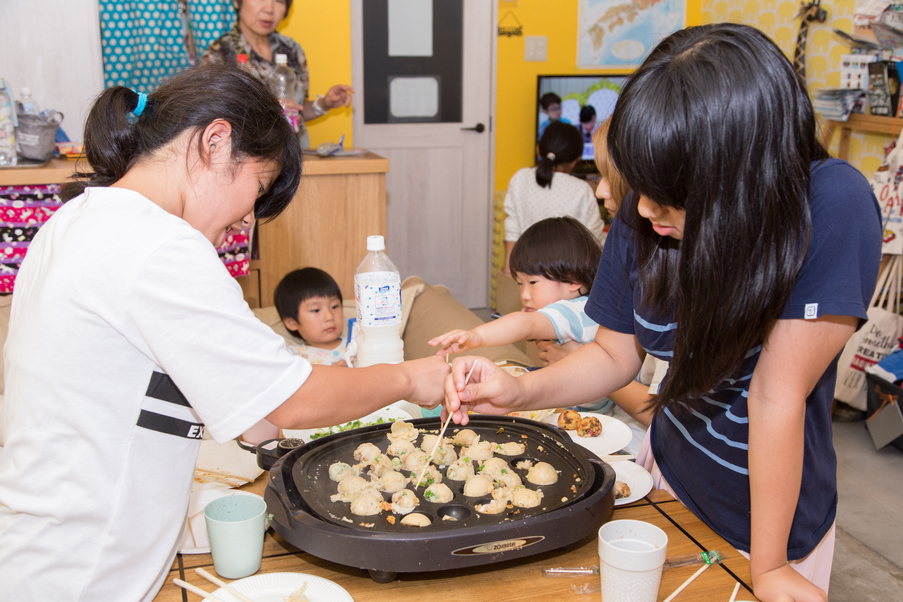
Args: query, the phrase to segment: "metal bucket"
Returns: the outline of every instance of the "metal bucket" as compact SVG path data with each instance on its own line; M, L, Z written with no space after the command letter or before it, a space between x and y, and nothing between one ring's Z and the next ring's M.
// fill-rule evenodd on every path
M55 135L64 117L62 113L56 112L48 118L35 115L23 114L18 115L17 141L18 155L25 158L40 161L46 161L50 159L55 148Z

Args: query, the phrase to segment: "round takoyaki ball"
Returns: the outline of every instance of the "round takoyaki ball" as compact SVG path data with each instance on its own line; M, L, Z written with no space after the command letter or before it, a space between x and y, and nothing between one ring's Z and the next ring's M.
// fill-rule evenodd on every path
M339 482L350 476L359 476L360 470L358 466L353 467L343 462L335 462L329 468L329 478L334 481Z
M452 439L453 444L460 446L470 446L479 441L479 437L475 432L470 429L464 429L457 432Z
M438 435L430 434L425 434L422 439L420 445L420 449L424 451L429 454L432 450L439 438Z
M391 501L392 511L398 514L407 514L413 510L420 502L416 494L410 490L406 489L402 489L392 495Z
M403 457L415 451L416 449L412 442L406 440L399 440L390 444L387 450L387 453L392 456L399 457Z
M393 494L405 488L407 481L404 475L396 471L391 471L384 474L375 481L377 488L381 491Z
M480 462L487 460L493 456L492 446L493 444L487 441L481 441L469 447L464 448L461 455Z
M401 522L403 525L416 527L428 527L431 523L430 519L426 516L422 514L418 513L413 513L408 515L401 519Z
M505 470L505 474L511 470L508 464L504 459L498 458L490 458L483 462L478 470L479 474L488 476L496 480L500 478Z
M342 495L356 495L362 492L366 488L372 486L372 483L359 476L349 476L338 483L338 493Z
M393 442L403 440L412 441L419 436L419 430L408 423L404 421L394 421L390 427L390 431L387 435L388 439Z
M581 419L579 412L572 410L565 410L559 414L558 423L559 427L565 430L576 430Z
M511 490L506 488L496 488L491 493L493 500L503 501L507 503L511 500L513 495Z
M527 481L536 485L550 485L556 483L558 480L558 474L552 465L545 462L539 462L529 470L526 477Z
M631 491L629 485L621 481L616 481L615 494L615 499L620 499L627 498L631 496Z
M494 489L494 483L491 478L483 475L476 475L469 478L465 483L463 491L464 495L468 497L481 497L489 494Z
M513 490L512 501L513 505L522 508L532 508L537 506L541 503L543 495L542 491L533 490L523 487Z
M475 473L473 465L469 458L460 458L447 467L446 476L449 480L464 481L473 476Z
M443 483L435 483L427 488L424 493L424 498L427 502L436 503L447 503L453 500L453 493L449 487Z
M426 452L415 450L415 451L404 456L402 462L403 469L407 471L415 471L419 472L428 462Z
M457 456L453 448L449 445L442 445L436 449L430 461L438 466L448 466L457 460Z
M499 477L498 482L504 487L509 489L513 489L517 487L522 485L522 481L520 477L517 473L509 471L505 474L503 474Z
M370 469L370 473L372 476L379 477L386 473L394 471L395 467L393 459L389 456L384 454L379 454L370 461L369 465Z
M524 454L526 447L524 444L512 441L502 444L498 444L493 448L495 453L507 456L514 456Z
M598 418L594 416L590 416L588 417L582 418L577 428L577 434L581 437L596 437L600 435L602 431L602 425Z
M352 513L361 516L368 516L375 515L380 513L380 504L385 500L377 493L372 493L368 491L356 497L351 503L350 508Z
M427 487L435 483L440 483L442 480L442 475L435 466L430 465L423 474L422 478L420 480L419 487ZM409 482L416 485L417 481L420 476L420 471L414 472L412 471Z
M367 442L369 443L364 443L358 446L353 453L354 459L363 462L369 462L382 453L374 444Z
M505 500L498 500L494 499L487 504L478 505L474 508L481 514L500 514L506 510L508 502Z

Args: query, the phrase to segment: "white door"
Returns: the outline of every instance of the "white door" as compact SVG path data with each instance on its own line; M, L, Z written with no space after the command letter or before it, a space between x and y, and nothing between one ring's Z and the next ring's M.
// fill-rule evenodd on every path
M361 0L352 0L352 78L356 93L353 123L354 146L368 149L390 159L387 180L387 251L404 277L417 274L430 284L445 284L466 307L487 307L490 263L494 145L493 121L496 44L497 0L366 0L366 11ZM374 40L382 40L381 60L373 61ZM433 19L432 35L424 35L424 19ZM451 66L434 62L449 56ZM458 16L447 17L457 4ZM458 68L461 76L454 82Z

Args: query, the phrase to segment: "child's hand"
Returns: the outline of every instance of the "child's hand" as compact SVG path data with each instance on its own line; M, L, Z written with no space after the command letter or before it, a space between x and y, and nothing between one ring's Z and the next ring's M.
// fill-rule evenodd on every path
M441 350L437 352L437 355L445 355L451 353L456 353L480 347L481 343L481 338L479 334L474 331L468 330L457 329L431 339L428 344L432 346L442 346Z

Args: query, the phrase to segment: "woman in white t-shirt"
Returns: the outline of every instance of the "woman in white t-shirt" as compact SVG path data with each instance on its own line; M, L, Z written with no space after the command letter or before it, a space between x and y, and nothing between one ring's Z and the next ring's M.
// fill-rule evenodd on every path
M443 399L442 380L449 370L441 358L351 370L314 366L287 350L282 339L253 315L215 250L229 231L278 215L293 198L301 176L301 149L276 100L254 77L234 68L206 65L179 75L148 96L117 86L100 94L86 122L85 143L90 172L62 193L69 200L37 234L19 271L6 348L5 447L0 455L0 583L6 600L153 600L171 566L184 521L197 453L205 427L218 442L231 440L264 418L285 429L312 427L349 421L402 398L432 407Z
M510 275L509 260L514 244L523 232L535 223L547 218L570 216L581 222L592 234L600 244L604 243L604 225L594 191L586 182L570 175L583 152L583 139L579 130L572 125L556 121L550 123L543 133L538 145L538 150L541 160L535 167L519 169L510 180L504 204L505 214L505 260L503 271Z

